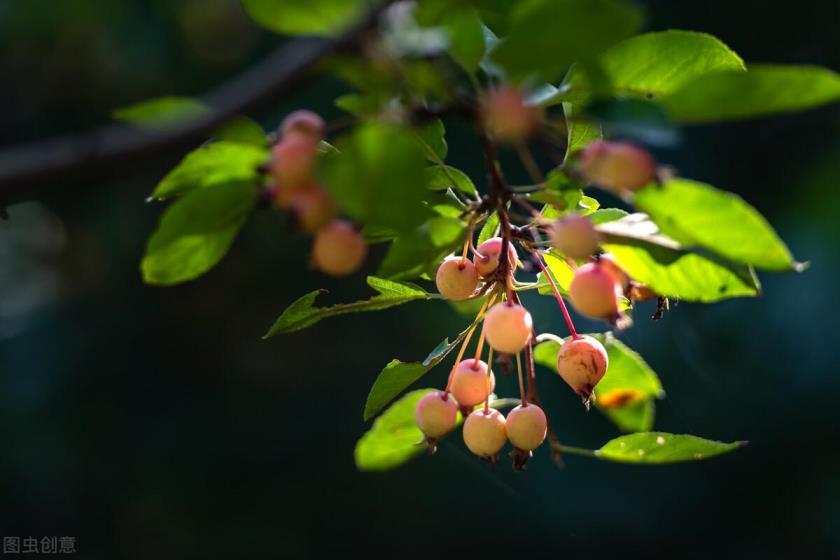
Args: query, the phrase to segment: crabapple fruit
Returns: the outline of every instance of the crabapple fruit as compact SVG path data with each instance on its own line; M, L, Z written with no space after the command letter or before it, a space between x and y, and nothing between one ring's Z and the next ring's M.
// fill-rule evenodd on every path
M588 257L594 254L598 248L599 236L592 223L589 219L583 216L572 214L559 219L554 223L551 229L551 235L552 245L569 257L580 260Z
M587 181L607 189L636 191L653 181L656 175L656 163L649 152L633 144L626 142L597 141L590 144L583 149L578 159L577 166L578 173Z
M499 258L503 241L502 237L495 237L486 240L478 246L477 250L478 254L474 258L474 263L477 270L480 275L485 278L490 276L495 272L499 265ZM510 242L508 245L509 261L511 269L514 267L517 259L516 250Z
M280 127L281 133L284 137L293 134L301 135L316 143L323 138L325 126L323 119L317 114L311 111L305 110L298 110L287 115L282 122Z
M497 351L509 354L515 354L522 350L527 344L532 335L533 327L533 321L530 313L523 306L507 302L494 305L488 312L484 320L484 333L490 346Z
M621 288L617 280L604 266L597 262L583 265L577 268L569 288L569 299L576 310L582 314L594 318L600 318L610 320L614 319L619 313L618 302L621 295Z
M481 114L484 125L495 139L501 141L508 142L526 139L533 134L540 124L542 119L542 112L538 107L527 105L525 91L518 88L502 87L488 94L482 101Z
M435 278L436 286L443 297L449 300L456 301L467 299L474 293L478 285L479 277L475 265L469 260L465 258L452 256L445 259L438 269Z
M509 412L506 421L506 429L508 438L513 446L524 451L531 451L540 446L545 439L547 432L547 421L545 413L539 406L525 403L516 407Z
M621 287L623 292L626 292L630 287L630 279L626 272L622 269L621 269L613 255L609 253L604 253L597 257L602 267L612 274Z
M505 418L497 409L481 410L473 411L466 419L463 429L464 442L471 452L481 457L489 458L495 456L503 447L507 439Z
M585 400L589 399L595 386L603 378L608 366L608 357L606 349L599 341L592 337L581 335L576 338L570 338L562 344L557 359L557 370L562 379L579 395Z
M280 189L292 189L302 186L306 186L312 182L313 175L312 170L314 161L317 155L317 146L303 137L297 135L284 138L272 148L272 159L269 166L270 173L278 185Z
M367 249L363 236L348 222L341 220L334 220L316 232L313 247L313 263L316 268L327 274L334 276L343 276L355 272L361 265L366 255Z
M420 430L429 438L439 438L453 429L457 422L458 404L452 396L436 390L427 394L420 399L416 405L414 414L416 423Z
M297 222L304 231L310 232L314 232L328 223L335 217L337 210L331 195L322 188L317 186L314 186L296 194L292 199L290 205L295 215Z
M490 382L488 388L488 364L482 360L468 359L460 362L454 370L451 388L451 393L462 407L472 407L484 401L495 387L495 378L491 370L490 375Z

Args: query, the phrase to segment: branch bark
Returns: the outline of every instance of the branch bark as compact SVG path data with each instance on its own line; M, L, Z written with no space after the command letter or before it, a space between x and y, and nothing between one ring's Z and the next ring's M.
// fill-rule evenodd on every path
M361 22L339 36L331 39L305 38L291 40L254 66L202 98L213 112L170 127L150 130L124 125L108 125L86 132L0 151L0 209L10 204L34 198L46 191L56 191L66 187L68 181L100 181L124 176L141 169L155 159L165 155L182 154L203 141L220 125L232 117L256 112L295 90L312 77L312 71L320 60L335 52L354 48L366 32L375 26L381 13L392 2L385 2Z

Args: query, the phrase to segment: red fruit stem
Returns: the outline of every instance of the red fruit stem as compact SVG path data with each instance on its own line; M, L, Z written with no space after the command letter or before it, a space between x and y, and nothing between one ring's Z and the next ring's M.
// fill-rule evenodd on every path
M516 355L517 370L519 386L520 394L521 405L524 406L527 404L527 401L525 392L521 361L521 356L519 352Z
M468 332L462 344L456 359L450 372L446 386L444 391L444 395L448 395L451 389L451 385L454 378L454 373L464 354L470 340L474 332L478 325L478 321L486 310L495 300L497 295L495 293L485 301L476 316L475 322Z
M567 308L553 278L546 267L539 252L535 251L533 253L538 264L551 286L557 301L561 309L568 328L573 339L581 338L577 333Z
M486 381L486 395L484 405L484 413L487 414L489 413L489 398L491 391L491 381L493 358L493 347L489 347L488 360L488 365Z

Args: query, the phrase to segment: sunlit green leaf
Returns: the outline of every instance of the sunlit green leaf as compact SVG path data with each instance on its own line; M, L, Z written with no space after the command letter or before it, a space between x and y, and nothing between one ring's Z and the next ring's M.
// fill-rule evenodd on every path
M358 312L382 310L413 301L435 299L440 297L434 294L430 294L418 286L408 283L393 281L375 277L368 277L367 283L380 294L369 299L351 303L339 304L327 307L318 307L314 306L315 299L325 291L316 290L303 296L291 304L278 318L263 338L269 338L280 333L289 333L309 327L323 319L339 315Z
M702 460L733 451L743 446L745 442L726 443L704 439L696 436L672 434L661 432L644 432L622 436L608 442L594 453L596 457L616 462L646 464L664 464Z
M634 200L636 207L648 213L664 233L686 247L704 247L733 261L749 264L762 269L785 271L794 269L796 265L787 247L762 215L740 197L705 184L685 179L673 179L663 186L650 186L637 193Z
M430 161L439 162L445 160L448 152L448 148L445 136L445 127L441 120L436 118L418 128L416 132L421 142L422 147L426 156Z
M256 23L269 30L286 35L330 35L342 30L357 21L364 12L366 3L360 0L242 0L245 10Z
M212 186L191 192L174 202L164 213L156 230L149 239L141 267L143 278L146 283L158 285L171 285L194 279L212 268L226 253L256 202L256 188L248 183L231 183Z
M489 216L484 223L479 233L478 242L478 246L489 239L496 236L499 225L499 215L495 212Z
M388 363L377 377L368 395L364 411L364 420L368 420L374 416L385 406L398 395L437 365L450 353L453 348L457 347L466 335L467 329L461 333L451 343L447 338L443 341L421 362L405 362L395 359Z
M376 419L372 427L356 444L354 455L357 468L363 471L382 471L397 467L423 452L425 448L422 444L423 435L417 426L414 417L414 410L419 400L434 389L420 389L408 393L392 405L380 416Z
M206 104L199 100L188 97L169 96L146 100L129 106L116 109L111 113L114 119L139 126L153 128L177 124L182 121L209 115L213 112Z
M688 82L665 98L663 103L674 121L682 123L700 123L742 119L802 110L840 101L840 75L825 68L807 66L751 65L747 72L728 71L704 76Z
M233 182L251 182L256 185L261 179L258 169L268 158L267 149L252 145L235 142L221 141L202 146L189 154L156 186L152 196L160 199L182 194L195 189Z

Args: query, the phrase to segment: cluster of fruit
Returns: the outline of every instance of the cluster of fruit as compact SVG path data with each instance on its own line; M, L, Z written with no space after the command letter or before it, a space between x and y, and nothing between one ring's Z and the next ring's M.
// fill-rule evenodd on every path
M280 127L280 138L272 147L271 157L265 168L270 178L269 190L274 205L290 212L301 229L314 235L312 263L320 271L333 276L342 276L351 274L360 268L366 256L367 248L363 237L357 228L349 222L337 218L337 208L330 194L315 181L314 167L326 126L320 116L310 111L300 110L287 115Z

